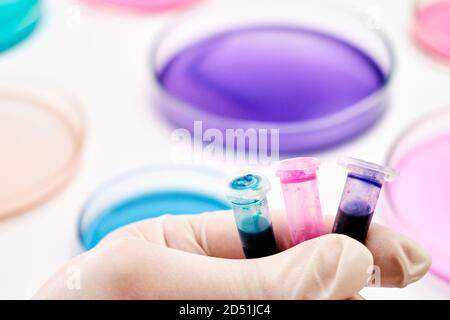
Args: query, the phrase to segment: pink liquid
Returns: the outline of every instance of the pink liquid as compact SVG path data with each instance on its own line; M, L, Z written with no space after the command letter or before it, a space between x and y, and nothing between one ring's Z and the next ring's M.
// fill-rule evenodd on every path
M416 23L414 31L417 42L426 50L433 54L446 59L450 59L450 0L442 0L424 7L418 10L416 18Z
M450 158L450 132L431 139L414 147L394 164L394 167L400 171L400 177L388 186L388 193L396 210L395 223L398 228L420 243L432 254L433 260L432 271L450 281Z
M302 242L319 236L324 234L324 230L321 206L318 189L316 174L320 164L320 161L314 158L292 158L280 162L277 174L280 180L284 198L288 221L292 239L294 244L298 244Z

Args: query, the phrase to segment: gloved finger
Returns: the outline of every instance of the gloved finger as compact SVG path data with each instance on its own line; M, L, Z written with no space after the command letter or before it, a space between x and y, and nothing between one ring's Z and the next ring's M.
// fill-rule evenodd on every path
M187 215L175 216L167 215L154 219L150 219L126 226L108 235L100 244L101 245L110 241L126 237L135 237L140 238L152 243L188 252L217 257L235 259L245 259L232 211L221 211L196 215ZM289 233L289 229L286 220L281 211L275 211L271 213L276 240L280 251L290 248L293 244Z
M342 235L326 235L272 256L258 259L227 259L210 257L172 249L137 238L126 238L112 240L88 252L80 263L82 279L80 290L67 290L64 272L60 273L41 289L35 298L130 299L347 299L353 296L364 287L368 277L368 270L373 262L370 252L360 243Z
M115 239L126 236L139 237L153 243L189 252L216 257L238 259L244 257L234 219L231 211L224 211L188 216L165 216L158 219L153 219L145 221L123 228L108 238ZM398 234L379 224L372 223L369 232L366 243L374 258L376 282L380 282L381 286L394 287L402 287L419 279L425 275L431 263L430 257L419 245L405 237ZM293 247L285 215L280 211L272 211L271 215L276 238L280 251ZM331 233L334 217L325 216L326 233Z
M368 247L374 257L375 272L374 277L379 277L374 279L376 285L377 281L382 287L403 287L420 279L426 274L431 264L431 257L422 247L410 239L376 223L372 223L369 230L365 245ZM331 229L333 219L326 219L329 229Z

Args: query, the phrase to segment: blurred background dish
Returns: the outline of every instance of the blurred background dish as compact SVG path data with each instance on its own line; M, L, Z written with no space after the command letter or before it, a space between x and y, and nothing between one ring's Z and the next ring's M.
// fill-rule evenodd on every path
M152 59L153 78L159 87L159 105L163 114L176 126L193 131L194 120L202 120L204 129L217 128L223 132L227 129L280 129L280 150L284 153L293 153L328 148L359 135L373 125L382 115L387 103L388 89L394 66L394 57L388 40L378 28L371 27L359 12L333 1L317 0L284 1L283 5L274 0L240 2L232 1L206 3L172 24L161 35L154 48Z
M415 0L415 18L414 33L417 43L427 52L435 56L450 62L450 0Z
M71 99L58 93L20 88L0 87L0 146L1 158L0 175L2 183L0 185L0 218L2 218L28 210L46 201L64 186L75 173L78 166L84 143L85 133L85 124L77 103Z
M38 24L41 14L41 5L39 0L10 0L6 1L0 1L0 52L9 49L22 41L32 33Z
M201 0L81 0L81 1L97 6L105 6L111 9L124 9L130 11L140 12L144 13L149 12L155 12L164 11L187 6L190 4L200 1Z
M93 194L84 207L79 218L78 230L81 243L86 250L90 249L96 245L101 239L114 230L123 226L137 221L160 216L166 214L193 214L228 209L230 208L221 191L224 178L221 172L206 169L200 166L172 166L167 165L152 167L127 173L113 180Z
M448 247L450 240L450 234L448 229L450 224L450 199L449 195L450 181L450 107L421 118L402 133L392 146L386 163L400 171L400 176L394 181L386 185L387 200L388 204L385 216L386 222L403 233L416 240L432 254L433 262L431 269L434 273L450 282L450 251Z

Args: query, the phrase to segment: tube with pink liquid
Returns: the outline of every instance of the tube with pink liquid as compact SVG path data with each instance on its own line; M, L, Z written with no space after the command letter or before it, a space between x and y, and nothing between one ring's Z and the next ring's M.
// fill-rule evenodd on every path
M320 236L324 233L324 229L323 220L316 176L316 172L319 168L320 162L317 158L295 158L281 161L278 168L277 175L280 179L284 197L288 221L293 242L297 244L302 242Z

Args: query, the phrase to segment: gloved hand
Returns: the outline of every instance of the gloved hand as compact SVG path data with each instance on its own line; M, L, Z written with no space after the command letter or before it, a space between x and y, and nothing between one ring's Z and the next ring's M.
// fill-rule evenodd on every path
M269 257L245 260L232 212L227 211L188 216L165 216L136 223L117 230L104 239L98 246L72 260L49 280L38 292L34 298L75 299L345 299L354 298L367 282L374 264L379 268L382 286L393 287L403 287L421 278L428 270L431 260L427 253L415 243L377 224L372 223L366 243L367 247L346 236L334 234L328 234L293 247L284 214L272 211L273 224L280 253ZM80 289L68 287L68 268L79 267ZM333 218L326 217L327 232L331 230Z

